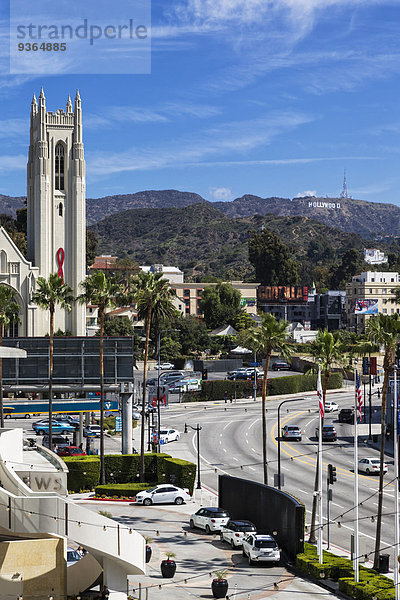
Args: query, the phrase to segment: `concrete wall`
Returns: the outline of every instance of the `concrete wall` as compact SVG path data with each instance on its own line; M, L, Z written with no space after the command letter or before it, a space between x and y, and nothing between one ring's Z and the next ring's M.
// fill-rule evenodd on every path
M60 538L49 539L23 540L13 540L0 542L0 583L1 589L0 594L3 598L4 589L11 588L9 592L13 594L22 587L22 592L24 600L36 600L41 597L46 598L50 595L56 600L64 600L66 593L66 572L65 549L65 540Z

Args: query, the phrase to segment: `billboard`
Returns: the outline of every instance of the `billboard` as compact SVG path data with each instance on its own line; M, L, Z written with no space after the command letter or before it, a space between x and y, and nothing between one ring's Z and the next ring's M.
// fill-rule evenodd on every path
M355 300L354 312L356 315L367 314L378 314L378 299L364 299L362 300Z
M293 302L299 303L300 302L308 302L308 286L259 286L257 294L259 301L274 302L280 303Z

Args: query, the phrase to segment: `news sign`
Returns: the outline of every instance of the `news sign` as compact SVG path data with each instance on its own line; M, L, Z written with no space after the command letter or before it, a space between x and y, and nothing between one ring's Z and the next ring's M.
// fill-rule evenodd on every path
M292 302L308 302L308 286L258 286L258 301L283 303Z
M378 299L364 299L362 300L355 300L354 312L356 315L369 314L369 315L374 314L378 314Z

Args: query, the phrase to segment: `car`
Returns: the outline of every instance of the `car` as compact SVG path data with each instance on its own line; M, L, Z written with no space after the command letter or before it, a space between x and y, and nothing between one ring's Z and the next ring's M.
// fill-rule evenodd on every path
M64 434L64 435L75 431L75 428L68 423L64 422L52 421L52 433L56 434L59 433ZM46 423L40 422L32 424L32 427L37 435L43 435L48 434L49 430L49 422Z
M366 473L368 475L376 473L380 475L380 461L378 458L369 457L363 458L358 461L358 471ZM388 467L385 462L383 465L383 474L387 473Z
M322 441L336 441L337 439L337 433L335 427L332 425L323 425L322 432ZM318 440L319 436L319 427L317 427L315 431L315 435Z
M65 446L63 445L62 447L58 447L56 454L61 457L72 456L84 456L87 454L84 450L77 446L69 445Z
M287 362L283 361L275 361L272 366L272 370L276 371L285 370L291 370L291 366Z
M190 527L204 529L208 533L221 530L221 528L227 524L230 518L230 514L222 508L214 507L205 507L200 509L190 517Z
M172 371L170 372L161 374L159 380L160 378L160 384L164 385L169 383L173 381L185 377L184 373L180 371ZM156 381L155 385L157 385L157 378Z
M140 420L141 416L141 412L140 411L132 410L132 419L136 420L136 421ZM113 416L115 416L114 414Z
M150 378L146 380L146 386L157 386L158 378ZM160 379L161 381L161 377L162 377L161 375Z
M57 446L59 448L71 445L71 441L68 437L64 437L59 435L52 435L52 439L53 447L54 448ZM42 446L49 448L49 436L44 434L42 442Z
M94 425L85 426L83 429L83 433L84 437L100 437L101 432L101 428L100 425L92 424Z
M157 364L155 368L158 370L158 369L163 370L171 370L175 368L175 367L172 363L168 362L163 362L165 363L161 363L159 367Z
M280 560L280 551L276 541L272 535L251 534L244 538L242 544L242 550L243 556L247 556L249 564L250 565L256 562L265 562L278 564Z
M292 426L286 425L282 428L281 433L281 437L285 439L293 439L299 441L301 441L302 437L302 433L300 428L297 426Z
M74 430L78 430L80 425L79 417L73 417L69 415L63 416L64 415L60 415L55 418L60 422L60 421L68 423L76 429Z
M340 410L338 417L339 422L344 423L348 423L353 424L354 422L354 409L352 408L345 408Z
M255 525L251 522L246 520L229 520L227 524L221 527L220 538L221 542L227 542L231 544L232 549L242 546L242 542L244 538L251 532L256 533L256 529Z
M82 554L75 549L71 547L67 547L67 567L68 567L77 562L82 558Z
M332 412L337 411L339 410L339 406L336 402L328 400L328 401L325 402L324 408L325 412Z
M135 502L147 506L158 503L174 503L180 505L189 501L191 497L187 488L181 488L171 484L159 484L150 489L139 492L135 498Z
M246 371L238 371L237 373L233 375L230 375L226 378L229 380L250 380L252 379L252 375L247 373Z
M169 429L160 429L160 441L165 444L174 441L178 441L180 437L180 435L179 431L171 428Z

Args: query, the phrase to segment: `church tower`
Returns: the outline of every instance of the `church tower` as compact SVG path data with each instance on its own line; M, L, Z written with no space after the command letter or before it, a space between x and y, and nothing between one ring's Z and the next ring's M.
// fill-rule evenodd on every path
M82 136L82 120L81 99L78 90L75 97L74 108L69 96L65 111L59 108L55 113L46 111L46 99L42 88L38 101L34 95L31 105L29 154L27 172L27 232L28 258L34 267L38 267L40 276L47 279L49 274L57 272L72 289L75 296L81 293L80 284L85 279L86 245L85 185L85 166ZM73 335L85 335L85 306L75 303L70 313L59 308L55 312L55 329L70 330ZM48 331L48 316L41 310L35 320L37 324L35 335L43 335L43 331Z

